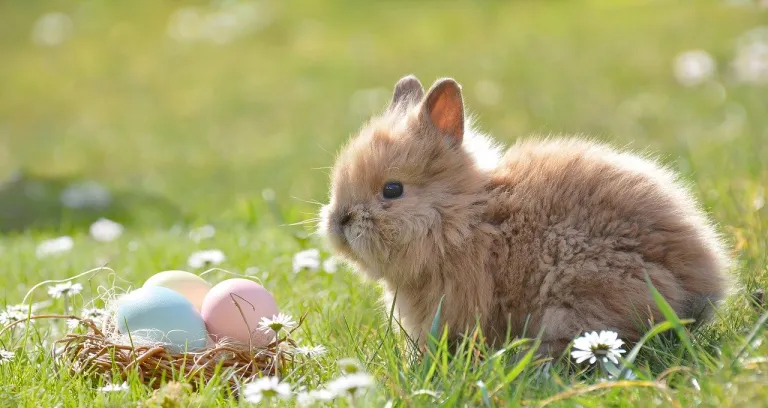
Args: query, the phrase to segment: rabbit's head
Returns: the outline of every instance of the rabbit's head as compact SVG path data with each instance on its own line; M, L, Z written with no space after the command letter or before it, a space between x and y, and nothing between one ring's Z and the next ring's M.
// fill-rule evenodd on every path
M459 84L451 79L438 79L425 95L421 83L412 75L397 81L391 103L384 113L373 118L350 140L337 157L332 173L330 203L322 208L320 229L336 252L354 264L371 278L399 282L415 281L431 265L437 267L449 253L456 253L471 240L484 200L488 176L478 164L472 148L466 146L470 131L466 132L464 104Z

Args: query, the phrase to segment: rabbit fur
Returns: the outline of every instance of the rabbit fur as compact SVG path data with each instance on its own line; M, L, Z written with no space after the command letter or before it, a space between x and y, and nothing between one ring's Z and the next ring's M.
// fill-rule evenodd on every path
M390 106L363 126L338 153L331 177L330 202L321 209L320 230L327 238L333 251L364 275L383 284L388 300L396 299L394 310L410 337L423 345L440 301L444 295L440 319L454 341L478 324L489 344L498 345L512 337L542 333L543 351L562 352L575 337L590 330L614 330L626 341L639 340L649 320L663 320L647 286L646 275L680 317L690 317L705 321L726 292L727 251L714 227L679 177L650 157L616 149L584 137L533 137L515 142L503 155L497 143L473 129L466 117L460 85L451 78L440 79L425 93L419 80L410 75L397 82ZM382 196L383 185L393 182L402 183L402 196L392 199Z

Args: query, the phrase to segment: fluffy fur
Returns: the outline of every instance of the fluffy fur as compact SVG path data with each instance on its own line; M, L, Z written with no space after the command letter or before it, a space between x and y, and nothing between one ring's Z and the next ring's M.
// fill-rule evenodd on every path
M424 342L441 297L445 295L440 321L455 339L479 323L489 342L498 344L510 336L535 335L543 328L544 347L553 353L563 350L573 338L588 330L611 329L630 341L639 339L649 318L662 321L645 281L646 275L681 317L707 319L713 306L725 295L725 250L710 222L677 176L650 159L581 138L534 138L516 143L503 156L494 142L473 130L465 119L459 84L447 78L436 82L426 95L416 77L408 76L397 83L391 105L384 113L371 119L339 153L332 174L330 201L321 211L321 228L334 250L369 278L383 282L389 295L397 292L395 310L411 338ZM382 196L382 185L397 180L405 186L402 197L388 200Z

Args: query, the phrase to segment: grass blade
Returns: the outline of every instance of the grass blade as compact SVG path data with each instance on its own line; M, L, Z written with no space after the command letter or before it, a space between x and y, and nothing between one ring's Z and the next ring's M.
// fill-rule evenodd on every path
M430 336L432 340L438 339L439 328L439 324L441 313L442 306L445 296L444 294L441 298L439 303L431 325Z
M665 321L656 325L647 332L645 334L635 345L623 360L624 367L621 372L622 376L626 375L629 370L628 366L633 364L644 344L652 338L662 333L674 328L674 324L669 321Z
M646 273L646 281L648 285L655 303L667 321L671 322L673 328L678 337L683 343L686 349L690 354L694 361L694 363L698 368L698 360L691 340L682 322L669 304L655 287Z

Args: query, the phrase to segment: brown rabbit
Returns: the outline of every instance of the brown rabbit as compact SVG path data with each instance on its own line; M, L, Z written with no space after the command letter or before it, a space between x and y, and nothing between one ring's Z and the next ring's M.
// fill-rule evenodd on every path
M440 300L445 295L440 321L454 340L478 323L490 343L498 345L510 336L535 335L543 328L543 349L556 353L567 347L571 340L588 330L615 330L624 340L638 340L648 319L663 320L650 295L646 275L681 317L707 318L725 292L727 258L717 233L676 175L649 159L580 138L545 138L518 142L502 156L494 143L474 130L466 121L460 85L452 79L439 79L426 94L417 78L407 75L396 84L391 104L384 113L374 118L341 150L333 170L330 203L322 208L320 232L326 235L334 250L369 278L384 282L390 300L396 292L395 309L404 328L423 345Z

